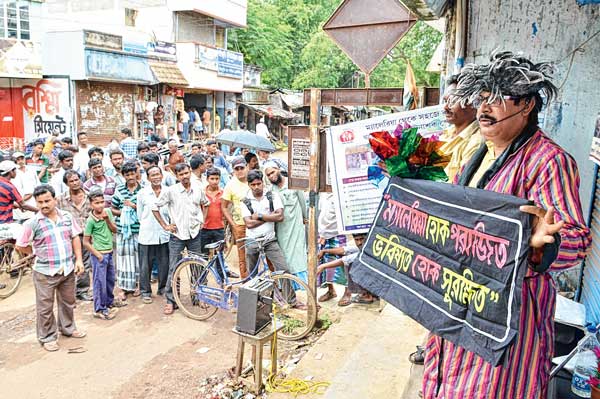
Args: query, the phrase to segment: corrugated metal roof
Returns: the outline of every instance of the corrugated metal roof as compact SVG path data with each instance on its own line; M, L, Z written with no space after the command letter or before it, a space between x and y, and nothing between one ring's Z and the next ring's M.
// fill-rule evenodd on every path
M183 74L176 64L167 63L159 62L149 62L151 69L157 80L161 83L165 83L173 85L184 86L189 86L188 82L183 75Z
M291 119L300 118L301 116L297 114L283 109L273 105L256 105L239 102L241 104L259 113L266 115L278 118L285 119Z

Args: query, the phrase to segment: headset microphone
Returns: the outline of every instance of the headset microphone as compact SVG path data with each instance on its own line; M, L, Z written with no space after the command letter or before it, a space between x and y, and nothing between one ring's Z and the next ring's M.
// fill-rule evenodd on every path
M490 125L494 125L511 118L519 114L525 110L525 108L521 110L502 119L494 121L490 121L489 123Z
M523 111L521 110L517 112L502 119L494 121L490 121L489 123L490 125L494 125L511 118L521 113Z

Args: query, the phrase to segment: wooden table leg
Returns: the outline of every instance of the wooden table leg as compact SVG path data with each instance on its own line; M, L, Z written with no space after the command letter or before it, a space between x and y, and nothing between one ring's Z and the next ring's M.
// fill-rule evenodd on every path
M236 379L240 377L242 370L245 345L243 338L239 335L238 340L237 359L235 371L235 377Z
M272 355L271 362L271 373L274 377L275 376L277 372L278 363L277 348L277 343L273 336L270 342L271 344L271 351Z
M262 381L262 371L263 349L263 345L260 343L258 343L258 348L256 348L257 354L255 361L255 374L256 394L258 395L261 389L263 384Z

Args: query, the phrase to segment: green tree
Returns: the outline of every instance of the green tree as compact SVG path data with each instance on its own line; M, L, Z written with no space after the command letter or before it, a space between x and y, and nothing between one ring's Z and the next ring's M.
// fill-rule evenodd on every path
M246 63L254 64L263 68L262 80L264 84L273 87L288 87L299 89L310 87L350 87L352 83L352 76L358 69L327 36L322 30L322 26L332 14L341 0L248 0L248 29L231 30L229 36L229 47L244 53ZM438 75L426 72L425 69L443 35L422 22L418 22L371 74L371 87L402 87L406 66L406 58L410 59L419 85L435 86L438 82Z

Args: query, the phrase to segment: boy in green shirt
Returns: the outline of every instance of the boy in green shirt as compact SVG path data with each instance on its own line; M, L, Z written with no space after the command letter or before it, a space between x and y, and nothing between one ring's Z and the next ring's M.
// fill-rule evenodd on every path
M84 246L91 254L93 281L94 317L100 318L106 320L110 320L114 318L117 311L113 306L114 297L113 293L115 282L115 271L113 257L113 235L117 230L112 212L110 208L105 208L104 196L101 190L92 190L89 194L89 198L92 211L87 220L84 232Z

